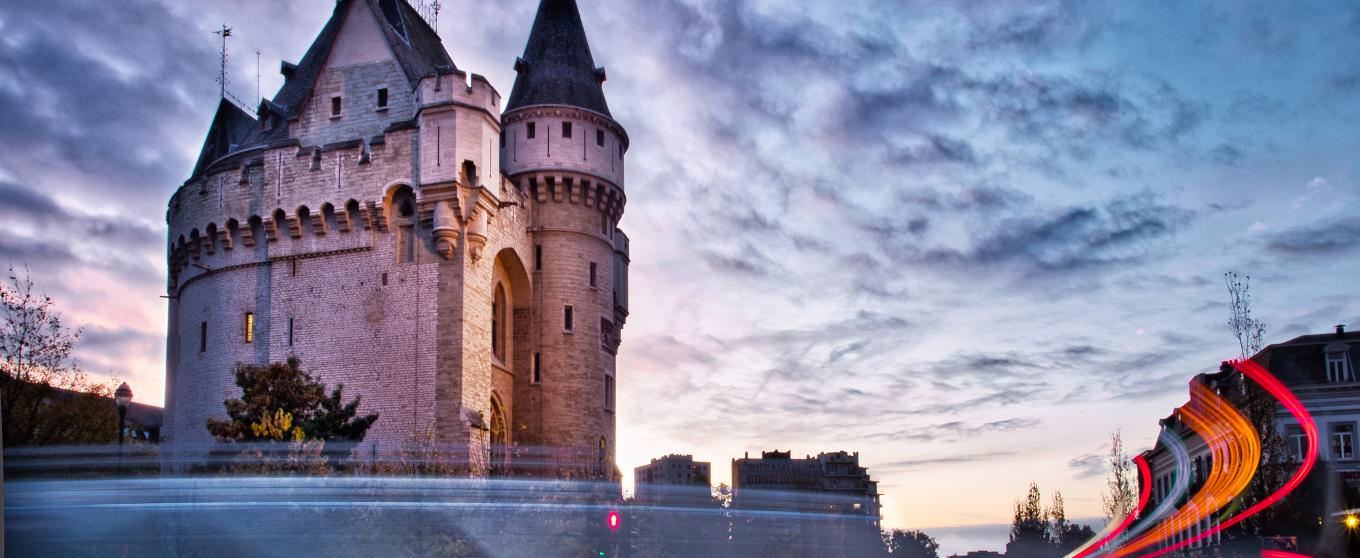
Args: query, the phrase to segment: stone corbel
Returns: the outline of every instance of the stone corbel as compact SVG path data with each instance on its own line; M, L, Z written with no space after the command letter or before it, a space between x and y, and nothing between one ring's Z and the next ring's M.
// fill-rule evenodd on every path
M448 201L438 201L434 209L434 223L433 234L437 250L442 257L447 260L453 259L455 255L459 233L456 215Z
M471 215L467 224L467 235L466 239L468 247L468 251L472 262L475 263L481 258L481 253L487 242L486 231L486 222L488 218L485 211L473 204Z

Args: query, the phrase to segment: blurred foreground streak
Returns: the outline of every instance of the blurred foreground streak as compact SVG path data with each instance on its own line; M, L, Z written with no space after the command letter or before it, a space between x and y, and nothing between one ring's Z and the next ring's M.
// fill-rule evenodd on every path
M451 453L427 460L374 461L267 445L252 449L246 446L230 453L215 451L182 466L166 466L154 446L135 447L123 453L108 447L35 448L6 451L5 546L10 556L564 556L860 556L881 554L876 515L850 515L834 512L840 505L835 496L803 492L765 494L760 507L734 509L707 494L660 494L644 504L620 499L618 483L534 477L471 478L459 472ZM540 463L559 471L570 455L542 450L519 464ZM610 512L618 513L617 529L609 528ZM171 469L188 471L182 475L167 474Z

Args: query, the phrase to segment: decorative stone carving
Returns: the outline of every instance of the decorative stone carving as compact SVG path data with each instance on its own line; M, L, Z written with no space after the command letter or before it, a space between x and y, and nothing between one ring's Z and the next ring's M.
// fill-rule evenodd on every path
M466 239L468 247L468 251L472 262L475 263L481 258L481 253L487 242L486 229L486 225L487 217L486 213L479 208L474 207L471 217L468 222Z
M439 201L434 208L434 223L433 234L438 252L445 260L451 260L455 255L459 233L456 216L448 201Z

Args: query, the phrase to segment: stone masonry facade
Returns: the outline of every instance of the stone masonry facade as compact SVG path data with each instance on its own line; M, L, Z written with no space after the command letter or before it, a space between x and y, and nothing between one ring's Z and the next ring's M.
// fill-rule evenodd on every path
M628 240L617 227L624 208L623 169L628 135L605 110L567 95L541 94L562 79L589 79L600 88L604 71L586 67L590 56L574 1L543 1L531 34L579 34L579 39L552 42L566 53L537 48L532 35L515 85L536 101L502 108L502 97L484 77L457 69L426 22L403 0L340 0L324 30L299 64L284 63L285 86L251 114L223 99L195 171L169 201L166 443L190 455L212 444L205 420L226 415L222 401L240 395L231 372L236 363L269 363L296 356L307 371L362 398L360 412L380 414L357 453L389 455L417 439L466 456L474 474L492 474L509 467L524 448L549 448L567 466L614 478L616 356L627 311Z

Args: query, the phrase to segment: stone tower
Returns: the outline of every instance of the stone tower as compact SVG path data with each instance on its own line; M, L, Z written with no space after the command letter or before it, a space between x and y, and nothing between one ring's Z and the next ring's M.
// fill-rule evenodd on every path
M251 112L222 99L196 165L169 202L166 432L170 459L201 454L212 443L204 421L224 415L223 400L240 395L230 372L236 363L264 364L298 356L305 370L362 398L360 412L381 415L359 449L366 457L398 452L415 438L468 461L474 475L515 467L515 456L541 447L559 459L543 473L614 475L614 359L627 306L627 239L616 227L624 206L622 182L627 136L609 114L575 3L547 0L541 4L510 101L502 116L500 94L484 77L458 69L435 32L405 0L338 0L332 16L299 63L282 63L285 85ZM524 462L554 463L535 455Z
M552 447L592 448L601 470L612 470L615 447L615 379L619 332L627 315L627 237L616 227L625 205L623 158L629 144L625 130L613 119L602 91L605 69L595 66L575 0L542 0L523 55L514 62L517 76L502 119L501 166L511 182L537 202L531 218L533 295L535 306L543 310L534 322L533 343L542 351L534 356L539 383L516 395L519 414L532 423L540 444ZM605 404L580 404L603 400Z

